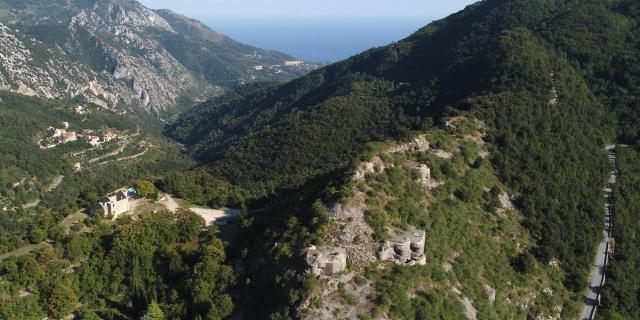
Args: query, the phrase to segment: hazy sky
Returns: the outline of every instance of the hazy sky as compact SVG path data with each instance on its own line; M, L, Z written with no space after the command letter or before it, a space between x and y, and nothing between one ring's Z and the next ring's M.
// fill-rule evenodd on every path
M476 2L475 0L325 0L319 1L313 0L139 0L145 5L152 8L168 8L195 18L246 18L253 17L270 18L293 17L326 18L330 17L335 18L357 17L368 18L394 17L399 18L403 17L412 18L438 18L463 9L466 5Z

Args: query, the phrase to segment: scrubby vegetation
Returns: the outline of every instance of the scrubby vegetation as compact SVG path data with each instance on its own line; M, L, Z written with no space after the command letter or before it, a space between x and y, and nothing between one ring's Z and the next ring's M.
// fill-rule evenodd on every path
M386 315L393 319L427 318L432 319L463 319L468 309L464 305L465 298L480 318L494 319L533 316L567 318L575 313L581 302L581 295L569 292L561 283L566 274L558 267L539 261L529 252L535 241L522 225L523 214L509 205L508 191L500 181L492 164L480 155L488 156L478 123L462 116L446 120L457 128L445 130L434 128L428 131L427 138L435 149L420 151L411 149L406 152L378 154L374 171L367 173L365 181L352 183L357 197L364 197L366 208L364 218L374 231L373 241L383 238L388 227L403 229L415 228L426 231L425 251L427 266L399 266L378 262L366 266L362 269L355 267L349 270L357 276L362 275L373 284L374 290L367 294L367 302L358 306L362 311L361 316L375 318ZM320 297L319 308L325 303L337 303L329 297ZM423 165L431 169L428 177L417 169ZM357 206L358 201L344 199L345 206ZM366 281L349 285L362 288ZM369 244L377 248L376 242ZM334 311L342 318L340 311Z

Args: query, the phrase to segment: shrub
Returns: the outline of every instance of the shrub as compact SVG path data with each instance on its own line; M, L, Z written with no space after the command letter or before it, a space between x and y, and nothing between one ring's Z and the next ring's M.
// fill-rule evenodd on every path
M387 232L385 227L386 223L386 219L384 213L378 210L374 209L375 210L370 210L366 211L364 215L365 217L365 221L373 228L374 232L374 238L377 240L383 240L387 238Z

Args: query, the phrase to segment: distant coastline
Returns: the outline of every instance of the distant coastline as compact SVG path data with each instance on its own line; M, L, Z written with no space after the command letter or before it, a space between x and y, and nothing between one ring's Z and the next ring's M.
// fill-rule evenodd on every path
M340 19L295 19L279 20L257 19L226 20L222 19L202 18L202 21L213 29L238 41L266 49L277 50L307 61L324 62L330 62L342 60L372 47L382 46L406 37L427 24L434 19L428 18L397 19L367 18L346 20Z

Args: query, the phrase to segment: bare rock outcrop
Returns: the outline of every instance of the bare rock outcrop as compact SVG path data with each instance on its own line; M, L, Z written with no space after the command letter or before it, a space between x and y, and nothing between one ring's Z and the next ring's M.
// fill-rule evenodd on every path
M427 151L430 147L429 143L425 135L420 135L410 142L394 146L386 152L390 154L401 153L407 152L412 150L423 151Z
M484 291L486 296L489 301L489 302L494 303L496 299L496 290L490 286L486 284L484 286Z

